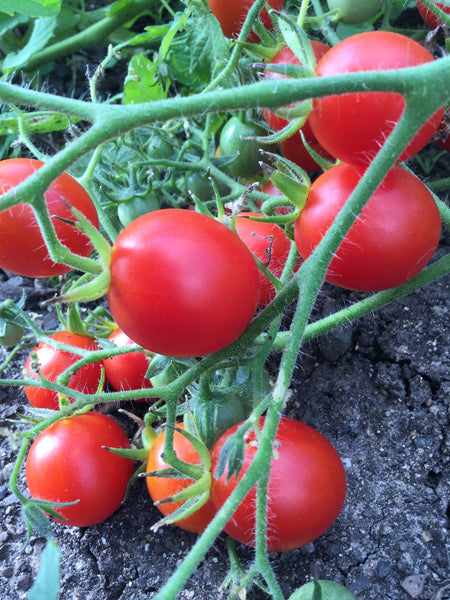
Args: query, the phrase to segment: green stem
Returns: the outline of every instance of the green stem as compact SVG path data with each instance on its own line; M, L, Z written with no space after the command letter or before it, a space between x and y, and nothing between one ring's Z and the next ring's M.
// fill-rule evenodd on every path
M154 6L158 4L157 0L135 0L132 2L128 3L121 9L93 24L81 32L54 44L50 45L30 58L26 66L26 71L32 71L42 65L73 53L77 52L82 49L97 45L99 40L103 41L107 39L111 33L126 23L140 15L148 12Z

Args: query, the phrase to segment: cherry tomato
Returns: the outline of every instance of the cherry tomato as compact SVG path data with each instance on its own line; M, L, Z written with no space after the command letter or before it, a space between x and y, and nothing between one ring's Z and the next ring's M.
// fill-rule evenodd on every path
M286 158L297 164L306 171L311 172L319 169L319 165L312 157L304 145L300 132L302 132L308 145L321 156L330 160L331 156L320 146L316 139L307 120L300 130L296 131L293 135L280 143L281 151ZM289 64L300 65L301 63L289 47L283 47L272 59L269 64ZM278 132L288 125L289 121L279 116L268 109L262 109L262 113L264 118L273 131ZM311 44L315 57L317 61L329 50L329 46L321 42L315 40L311 40ZM265 73L267 77L276 78L285 78L285 75L278 73L267 71Z
M82 358L79 354L62 351L44 342L40 342L30 354L24 366L24 378L40 379L32 368L32 354L36 352L40 373L51 382L55 382L58 376L69 367ZM70 376L68 384L69 388L92 394L96 392L101 380L101 362L93 362L83 366ZM26 386L24 390L27 398L34 407L59 410L58 392L52 390L38 387ZM100 349L95 340L90 337L71 333L64 330L53 334L49 337L58 342L78 348L92 351Z
M402 95L394 92L358 92L316 98L313 102L313 109L309 116L309 123L319 143L331 154L342 161L357 165L365 165L371 162L399 120L404 110L405 101ZM384 31L369 31L349 37L340 42L324 55L318 63L316 71L319 78L344 73L377 70L390 70L419 65L433 61L433 56L417 42L406 36L396 33ZM443 115L443 106L423 125L400 156L399 161L403 161L415 154L432 138L438 127Z
M129 353L113 356L103 361L103 365L106 379L116 391L127 390L133 390L152 387L150 380L145 377L149 367L150 357L143 352L138 351ZM108 339L118 346L121 347L128 345L133 345L134 343L119 327L110 334Z
M119 220L123 227L125 227L138 217L149 212L160 209L160 203L156 194L152 192L145 197L141 197L137 196L125 202L121 202L118 206L117 212Z
M243 242L226 226L203 214L181 209L163 209L140 217L122 231L113 246L111 260L111 282L108 294L109 307L115 321L128 336L144 348L163 355L177 357L195 357L215 352L227 346L241 335L254 315L259 297L259 271L252 255Z
M249 10L253 4L253 0L232 0L226 3L220 0L208 0L211 11L218 20L225 36L230 38L234 36L238 36ZM265 7L261 12L260 19L266 29L272 30L273 26L272 21ZM284 0L268 0L268 4L274 9L278 11L282 10L284 6ZM247 41L257 41L259 38L252 32Z
M359 0L356 2L353 0L327 0L327 3L330 10L340 9L340 20L345 23L350 24L355 24L362 23L374 17L378 13L382 6L384 0Z
M275 440L276 457L272 458L269 482L267 514L268 518L267 543L269 551L282 551L296 549L313 541L328 529L338 516L342 508L346 492L346 479L344 469L338 454L328 440L313 428L293 419L281 418ZM256 487L250 490L225 526L225 532L238 541L250 546L254 546L255 539L255 513ZM219 479L214 476L221 451L226 441L237 430L238 424L219 438L211 453L213 480L211 492L211 500L217 512L236 487L237 481L233 475L227 483L227 469ZM254 430L245 437L245 447L242 468L237 480L242 478L252 462L257 450L257 440ZM258 422L261 429L264 423L264 417Z
M394 166L364 208L361 214L339 247L329 266L326 279L337 286L362 291L375 291L391 288L406 282L419 273L435 252L440 237L441 227L440 217L435 201L426 186L414 176L400 167ZM312 185L306 204L294 226L295 241L302 259L306 259L319 243L363 175L363 170L349 164L339 164L322 174Z
M275 224L271 223L253 221L246 217L256 216L262 216L257 213L242 212L236 220L236 230L239 236L247 246L260 261L268 267L271 272L278 278L281 276L290 251L291 243L289 239L282 228ZM276 291L273 285L261 271L259 273L261 285L258 307L263 307L270 303L276 295Z
M147 488L154 503L170 497L191 485L195 480L184 478L146 477ZM188 531L196 533L202 533L215 514L211 504L208 502L190 516L176 522L177 526ZM181 433L174 431L174 448L179 459L194 465L201 465L201 460L197 452L189 441ZM162 457L165 440L165 430L156 438L151 447L147 464L147 472L154 472L168 467ZM168 502L157 506L164 516L170 515L182 506L183 502ZM180 423L178 427L184 430L184 424Z
M430 29L434 29L443 24L443 21L431 10L424 4L420 0L416 0L417 10L418 8L419 13L424 21ZM450 6L446 6L442 4L437 2L432 2L446 14L450 14Z
M237 117L231 117L225 124L221 131L220 140L220 156L225 157L239 153L233 162L224 167L224 170L232 176L250 177L261 171L261 167L259 163L262 159L260 151L264 146L255 140L246 140L242 138L250 137L263 136L267 133L260 127L251 123L244 123Z
M26 277L50 277L69 272L71 267L53 262L50 258L32 208L26 204L19 204L0 212L0 267L10 272ZM83 256L89 256L94 247L86 236L69 224L55 217L60 217L73 220L73 216L63 200L81 211L95 227L99 227L98 215L91 199L82 186L67 173L63 173L51 185L45 194L45 200L58 240L74 253ZM43 165L41 161L25 158L16 158L0 161L0 190L2 194L25 180Z
M58 513L68 520L56 520L70 526L86 527L103 521L118 509L124 498L128 482L133 473L133 460L112 454L107 448L131 448L128 439L121 427L109 417L100 413L89 412L63 419L53 424L40 433L31 446L26 461L26 477L28 488L32 497L55 502L71 502L79 500L77 504L57 509Z

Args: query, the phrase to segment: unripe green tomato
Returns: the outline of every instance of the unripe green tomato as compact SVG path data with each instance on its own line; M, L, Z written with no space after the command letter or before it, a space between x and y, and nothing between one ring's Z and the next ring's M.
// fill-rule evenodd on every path
M205 174L194 172L189 175L186 180L186 190L194 194L200 201L205 202L214 199L215 197L213 188L208 178ZM228 187L219 181L215 181L219 194L224 195L229 191Z
M339 9L341 21L348 24L357 24L365 22L375 16L381 8L384 0L327 0L328 6L330 10Z
M325 580L316 580L320 587L321 595L319 596L320 600L357 600L353 594L345 587L333 581ZM314 592L316 587L315 582L309 582L298 589L290 596L288 600L315 600Z
M148 157L152 159L170 159L173 154L174 148L166 134L165 136L155 133L154 133L150 139L147 146L146 151Z
M156 194L152 193L145 197L136 197L131 200L125 202L121 202L118 207L118 217L123 227L125 227L133 221L144 214L157 210L160 208L159 202Z
M241 139L247 137L263 136L267 134L264 129L251 123L244 123L237 117L231 117L225 124L221 132L220 139L220 152L221 158L239 153L235 160L224 167L225 171L233 176L251 177L261 170L259 163L262 158L259 150L263 148L262 144L254 140L247 140Z
M24 333L24 329L19 325L15 323L5 322L0 325L0 346L9 347L17 345L20 341Z

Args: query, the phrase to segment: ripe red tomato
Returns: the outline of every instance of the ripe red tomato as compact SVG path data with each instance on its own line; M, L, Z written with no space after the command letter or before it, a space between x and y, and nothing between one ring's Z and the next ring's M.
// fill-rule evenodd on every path
M301 131L310 147L320 155L325 158L330 159L331 155L323 149L316 139L307 120L300 130L296 131L293 135L280 143L281 150L285 157L298 165L306 171L311 172L319 169L317 162L313 159L304 145L300 131ZM289 64L300 65L301 63L289 47L283 47L272 59L269 64ZM279 116L268 109L262 109L262 114L264 118L273 131L278 132L288 125L289 121ZM321 42L315 40L311 40L311 45L317 62L329 50L329 46ZM285 78L286 76L276 72L265 71L266 77L277 78Z
M417 8L422 18L427 25L430 29L434 29L443 24L443 21L431 10L426 6L420 0L416 0ZM436 6L447 14L450 14L450 6L445 6L442 4L437 2L433 2Z
M394 92L357 92L338 95L332 95L314 99L313 109L309 116L309 123L319 143L331 154L342 161L357 165L366 165L371 162L399 120L404 110L405 101L402 95ZM317 66L316 73L320 77L359 71L400 69L433 61L433 57L422 45L406 36L388 31L369 31L352 36L341 41L323 56ZM441 107L420 129L400 156L399 161L403 161L415 154L433 137L442 118L444 107Z
M243 242L226 226L203 214L181 209L164 209L141 216L122 231L113 246L111 260L111 282L108 294L109 307L115 321L129 337L148 350L168 356L179 357L195 357L215 352L227 346L241 335L254 315L259 297L259 271L252 255Z
M149 366L150 357L143 352L138 351L114 356L104 360L103 364L106 379L116 391L127 390L133 390L152 387L150 380L145 377ZM133 345L134 343L119 327L110 334L108 339L120 347L128 345Z
M146 477L147 488L154 503L170 497L193 484L194 479L180 478ZM176 522L177 526L188 531L196 533L202 533L213 517L215 513L209 501L190 516ZM174 448L179 459L194 465L201 465L201 460L197 452L189 441L181 433L174 431ZM165 440L165 429L158 436L151 446L147 464L147 472L154 472L168 467L162 457ZM169 502L156 506L164 516L170 515L182 506L183 502ZM184 423L179 423L178 427L184 430Z
M211 11L218 20L225 36L230 38L234 36L238 36L249 10L253 4L253 0L232 0L226 3L220 0L208 0ZM272 30L273 26L272 21L266 9L262 9L260 19L266 29ZM280 12L284 6L284 0L268 0L270 7ZM259 38L252 32L247 41L257 41Z
M239 236L254 255L278 278L281 276L290 251L291 243L289 239L282 228L275 224L271 223L253 221L247 218L250 216L262 216L257 213L242 212L236 220L236 230ZM258 307L263 307L270 303L276 295L276 291L273 285L260 270L259 274L261 286Z
M0 267L10 272L26 277L51 277L71 271L71 267L58 263L54 263L50 258L32 208L26 204L19 204L0 212ZM58 240L74 253L83 256L89 256L94 247L86 236L72 226L54 217L61 217L74 220L68 207L64 204L63 199L82 212L95 227L99 227L98 215L91 199L82 186L67 173L63 173L51 185L45 194L45 200ZM26 179L43 165L41 161L25 158L17 158L0 161L0 189L2 194Z
M50 381L55 382L58 376L82 357L77 354L59 350L44 342L40 342L33 350L37 355L40 371L44 377ZM68 387L91 394L97 391L101 378L101 362L94 362L83 366L70 376ZM24 390L27 397L31 404L36 407L56 410L59 408L58 393L52 390L38 387L26 386ZM100 349L95 340L90 337L71 333L64 330L52 334L50 338L61 343L92 351ZM40 379L32 369L32 359L31 352L24 366L24 378Z
M267 509L268 519L267 542L269 551L282 551L296 549L313 541L328 529L338 516L342 508L346 492L346 479L344 469L338 454L328 440L313 428L293 419L281 418L275 441L276 457L272 458L269 480L268 503ZM255 539L255 511L256 487L250 490L225 526L225 532L238 541L250 546L254 546ZM221 436L212 451L212 466L213 480L211 492L211 500L217 512L236 487L237 481L233 475L227 483L227 469L218 480L214 475L219 459L220 453L226 441L238 429L238 424ZM252 430L247 436L242 467L238 479L242 478L252 462L257 449L257 438ZM261 429L264 423L263 417L259 423Z
M327 281L344 288L363 291L375 291L391 288L406 282L419 273L435 252L440 237L441 227L440 217L435 201L426 186L414 176L400 167L394 166L364 208L362 213L341 244L331 262L326 277ZM306 259L319 243L363 175L363 170L349 164L339 164L322 174L312 185L306 204L294 226L295 241L302 259Z
M69 502L80 500L77 504L56 510L68 520L54 519L70 526L86 527L103 521L118 509L124 498L127 485L133 473L133 460L112 454L107 448L131 448L128 439L121 427L109 417L100 413L89 412L63 419L53 424L40 433L31 446L26 461L26 477L28 488L32 497L55 502Z

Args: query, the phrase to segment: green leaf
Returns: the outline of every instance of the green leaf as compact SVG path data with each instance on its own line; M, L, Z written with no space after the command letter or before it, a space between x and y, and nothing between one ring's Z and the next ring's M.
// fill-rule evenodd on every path
M7 73L26 66L28 59L45 47L47 43L53 35L54 30L57 22L56 17L45 17L47 18L37 19L34 24L33 31L28 42L19 52L7 55L3 63L3 70Z
M59 591L59 587L60 571L59 567L60 563L60 553L55 541L49 541L43 551L41 557L41 563L39 571L35 581L27 596L27 600L57 600Z
M70 125L80 121L79 117L70 119L66 115L55 113L29 113L24 115L24 124L26 131L37 133L45 133L67 129ZM17 134L19 130L18 123L18 118L16 114L12 112L0 113L0 136L12 134Z
M10 17L16 13L36 18L49 17L57 16L61 8L61 0L0 0L0 12L7 13Z
M133 56L129 64L128 71L124 86L124 104L134 104L164 99L167 97L167 90L164 80L162 83L158 66L147 58L143 53Z

